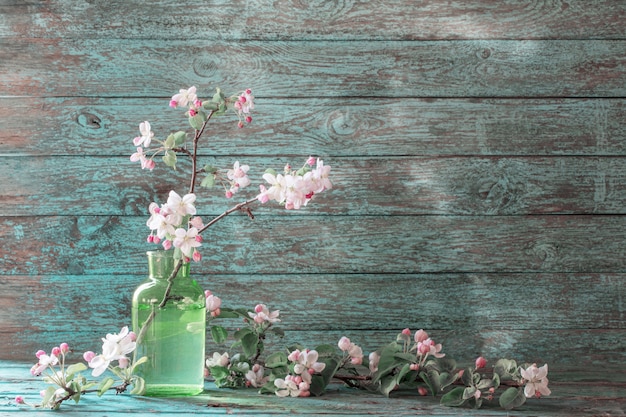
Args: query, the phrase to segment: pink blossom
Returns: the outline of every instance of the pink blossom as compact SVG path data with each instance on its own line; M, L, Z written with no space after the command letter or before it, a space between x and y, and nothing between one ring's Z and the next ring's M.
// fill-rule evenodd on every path
M265 322L271 323L280 322L280 319L278 319L279 314L279 310L271 312L269 310L264 304L260 304L255 307L255 313L248 312L248 315L253 319L255 323L261 324Z
M551 394L551 390L547 386L549 381L547 377L548 369L548 365L546 364L539 369L536 364L533 364L526 369L520 368L520 372L522 377L526 383L524 390L524 393L527 398L536 397L543 395L547 396Z
M197 101L196 88L197 87L193 86L188 89L180 89L178 94L176 94L171 98L170 105L172 107L182 106L185 107L190 103Z
M404 328L406 329L403 329L401 333L404 335L409 336L411 335L411 332L409 328Z
M151 124L147 121L143 121L145 122L140 123L139 128L141 136L134 138L133 142L136 147L142 145L146 147L150 146L152 138L154 137L154 133L151 130Z
M192 227L187 230L180 228L176 229L175 234L174 232L175 237L173 241L173 246L180 249L183 254L188 257L191 257L194 250L194 248L201 246L201 243L195 239L198 233L198 229Z

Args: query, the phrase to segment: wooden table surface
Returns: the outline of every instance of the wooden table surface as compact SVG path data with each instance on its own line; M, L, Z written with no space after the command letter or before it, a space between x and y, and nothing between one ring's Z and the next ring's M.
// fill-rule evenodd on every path
M321 397L299 398L282 398L271 395L261 395L252 389L218 389L212 382L207 382L205 392L199 396L179 398L152 398L108 393L99 398L95 394L85 395L77 405L70 401L61 406L63 414L69 416L112 416L132 414L136 416L163 415L244 415L260 417L294 415L328 416L383 415L394 416L409 415L458 416L623 416L626 412L626 383L582 382L565 382L552 380L550 384L552 391L552 396L527 401L522 407L508 412L494 406L485 406L479 410L439 406L438 398L418 396L415 392L396 392L389 398L376 394L332 384L327 393ZM33 378L29 372L30 364L0 361L0 416L52 415L50 410L35 409L25 406L17 406L14 400L17 395L22 395L27 402L38 403L39 391L46 387L40 378Z

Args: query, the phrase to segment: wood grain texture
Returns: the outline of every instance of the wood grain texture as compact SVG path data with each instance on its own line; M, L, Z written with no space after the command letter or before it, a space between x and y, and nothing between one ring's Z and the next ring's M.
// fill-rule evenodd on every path
M198 273L278 274L286 273L371 273L490 272L619 272L625 269L626 216L552 215L520 216L335 216L274 216L259 213L251 224L243 214L224 219L204 237L207 244L202 264L195 267ZM48 217L8 217L0 221L0 240L13 249L0 254L0 268L7 274L124 274L143 264L142 252L156 246L141 242L148 233L144 217L126 216L52 216ZM207 242L219 242L217 248Z
M272 214L295 215L303 214L388 215L514 215L537 214L626 214L626 163L622 157L467 157L334 158L325 162L332 166L332 175L335 182L332 193L322 194L302 213L286 213L279 208ZM0 196L5 202L0 207L0 216L18 216L26 211L32 215L67 215L68 202L72 201L72 214L108 216L115 215L136 215L148 217L148 205L154 201L163 203L172 188L182 195L188 188L188 164L180 162L178 171L173 171L162 163L152 172L142 171L138 163L132 163L127 157L20 157L9 159L0 168L0 176L12 179L0 189ZM285 156L271 158L247 157L236 159L251 166L249 175L253 183L233 200L226 199L221 185L209 190L199 189L199 206L205 215L218 215L240 200L254 197L258 192L258 185L263 183L262 174L266 168L280 169L287 163L297 166L304 161ZM208 163L228 169L234 159L223 157L204 159Z
M338 157L357 156L385 157L418 155L561 155L565 156L586 155L626 156L626 101L622 99L470 99L367 98L361 97L349 98L314 97L305 99L283 98L258 98L253 121L243 132L237 128L233 117L226 117L209 126L209 143L203 146L203 154L222 155L293 155L299 157L310 154ZM0 144L4 155L52 156L125 155L132 150L131 141L138 133L138 123L149 119L157 138L162 139L172 131L189 129L182 112L168 108L168 98L109 99L92 97L52 98L25 97L17 99L0 97ZM197 87L201 97L209 97L213 91L206 82L200 82ZM168 87L170 96L185 85L176 83Z
M78 351L98 349L101 336L129 323L129 297L145 271L146 205L162 200L183 173L156 184L166 170L142 171L128 160L140 121L149 120L160 137L188 126L179 111L166 108L177 89L197 84L204 99L212 88L253 88L257 104L253 123L240 131L233 119L218 121L210 147L201 153L224 167L239 158L254 168L298 163L311 154L320 156L333 167L334 189L298 213L257 206L254 221L239 213L214 226L205 237L202 262L193 266L194 277L230 305L251 308L260 301L281 310L286 339L267 341L271 350L293 342L334 344L344 334L370 352L393 339L402 328L427 329L450 355L469 365L479 355L549 364L553 396L526 405L514 415L623 416L626 399L626 186L626 2L613 0L333 1L274 0L138 1L6 0L0 4L0 224L0 359L32 362L35 350L67 341ZM245 392L217 391L210 384L207 395L173 402L122 397L117 401L86 400L75 415L220 414L265 415L503 415L499 410L468 411L439 407L436 399L416 400L415 394L396 393L393 399L338 388L327 397L290 403ZM24 389L38 397L27 367L0 362L0 395L7 399ZM227 207L221 195L200 198L202 216L216 215ZM0 416L19 411L6 400L0 403ZM226 349L209 343L209 351Z
M41 97L95 96L102 97L171 97L173 87L201 84L254 88L258 97L408 97L626 97L626 40L563 41L559 40L411 41L338 41L334 42L310 41L243 41L239 42L205 41L135 40L38 39L8 39L0 52L0 96L12 95L15 90L22 95ZM187 65L173 66L164 60L168 55Z
M74 416L97 415L117 416L132 415L140 417L159 415L250 415L257 417L306 415L312 416L417 415L446 417L464 415L483 417L502 416L502 410L491 407L475 410L459 409L440 406L436 397L418 397L413 391L394 392L390 398L371 393L347 388L332 384L324 396L317 398L283 398L267 395L259 395L252 389L233 390L216 388L213 383L207 383L203 394L197 396L172 399L164 399L118 395L113 402L108 394L101 398L83 397L79 405L67 405L62 409L63 415ZM515 416L534 416L539 415L547 417L567 415L573 417L594 415L611 416L621 413L625 391L623 384L617 383L606 384L573 383L552 379L550 383L553 391L552 396L527 402L521 409L513 411ZM44 385L30 377L28 370L30 365L18 364L2 361L0 365L5 371L0 377L0 392L9 399L23 394L28 401L37 401L38 391ZM28 411L6 400L0 404L0 414L5 415L27 415L40 416L49 415L50 411ZM585 396L579 393L584 388Z
M552 1L480 0L457 2L394 0L377 1L375 5L363 0L308 1L294 0L257 0L253 2L246 0L217 0L194 2L191 10L171 1L152 1L148 4L139 1L77 2L69 0L51 2L6 0L0 8L5 20L0 22L0 34L7 36L20 36L50 38L105 38L143 39L147 38L180 39L192 34L195 39L259 39L276 40L299 39L315 40L444 39L585 39L591 38L625 39L626 33L623 23L626 18L626 4L615 0L556 0Z

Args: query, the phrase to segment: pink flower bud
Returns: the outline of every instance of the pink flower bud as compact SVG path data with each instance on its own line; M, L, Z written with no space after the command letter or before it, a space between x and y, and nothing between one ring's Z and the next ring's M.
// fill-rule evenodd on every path
M15 397L15 402L18 404L25 404L25 401L23 397L18 395L18 396Z
M316 158L312 156L310 156L307 160L307 164L312 167L313 166L314 166L316 162Z
M247 116L245 119L247 123L251 123L252 122L252 118L251 116Z
M178 102L174 100L171 100L169 104L170 107L175 108L178 106Z
M302 391L299 393L299 397L309 397L311 395L310 391L306 390L308 391Z
M262 312L264 310L265 306L263 304L259 304L255 306L255 312L258 313Z
M147 169L152 170L154 169L156 164L155 164L154 160L150 159L146 161L145 166Z
M250 95L252 92L252 90L250 89L246 89L245 92L246 94Z
M241 121L239 121L238 124L238 128L242 128L244 127L244 123Z
M355 357L351 358L351 363L354 365L361 365L362 363L363 357L361 356L359 357Z
M46 352L42 350L38 350L35 355L38 359L43 355L47 354L46 353Z
M136 341L137 337L136 333L132 331L130 333L129 331L127 338L128 336L129 340L134 341L132 342Z
M348 350L350 347L351 343L350 339L344 336L339 340L338 345L341 351L348 351Z
M157 237L159 236L154 236L153 241L153 243L158 244L161 242L161 238Z
M60 346L61 352L65 354L66 353L68 353L70 349L69 350L69 345L66 343L61 343Z
M219 308L216 309L210 312L210 315L213 317L218 317L221 313L221 309Z
M480 369L485 367L487 363L487 361L484 357L480 356L482 357L478 357L475 362L476 369Z
M147 238L147 243L154 243L154 235L150 234Z
M414 339L416 343L422 342L427 339L428 339L428 335L424 330L420 329L421 330L416 331L414 338Z
M61 353L61 349L59 347L56 347L52 348L51 354L55 356L59 356Z
M419 385L418 390L419 395L423 396L427 396L428 394L428 389L426 387L420 386Z
M165 251L171 249L172 245L172 241L166 239L166 240L163 241L162 245Z
M245 103L247 101L245 97L246 96L241 95L239 98L239 100L241 103Z
M411 332L409 328L406 328L402 330L402 334L409 336L411 335Z
M419 364L415 363L413 363L411 364L409 369L413 371L418 371L419 369Z
M202 256L200 252L194 250L192 257L193 261L196 262L200 262L202 258Z
M88 352L84 352L83 357L84 360L89 363L96 355L95 353L91 351L86 351Z
M301 353L299 350L295 350L288 355L288 360L292 362L296 362L300 356L300 352Z
M233 192L229 190L228 189L225 193L225 197L229 199L233 197Z
M196 110L194 109L190 109L189 112L189 116L192 117L196 116L197 114Z

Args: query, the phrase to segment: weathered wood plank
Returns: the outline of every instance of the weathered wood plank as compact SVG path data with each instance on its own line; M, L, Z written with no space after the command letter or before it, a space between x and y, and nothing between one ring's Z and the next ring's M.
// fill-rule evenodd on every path
M281 311L282 327L288 330L305 330L320 331L344 328L348 330L383 330L410 327L434 328L450 331L457 329L525 330L530 328L538 330L586 328L621 329L626 327L626 274L575 274L567 273L547 274L467 274L447 273L443 274L341 274L250 275L194 274L201 286L219 296L227 307L253 309L259 302ZM64 317L54 325L59 332L78 331L90 321L95 328L117 326L128 314L133 291L145 278L139 265L126 275L44 276L5 275L1 277L2 289L0 296L0 333L45 331L53 317ZM311 312L325 319L311 321ZM229 321L231 326L240 326L239 321ZM98 312L91 311L93 305L98 305Z
M439 398L418 396L413 390L396 391L388 398L374 393L342 387L338 384L332 384L323 396L305 398L281 398L271 395L260 395L253 389L218 389L208 381L204 393L193 397L166 399L107 394L101 398L84 396L78 405L66 404L62 409L64 415L72 416L99 415L132 415L140 417L158 415L252 415L259 417L293 415L329 416L334 415L379 415L478 416L502 416L503 410L489 406L477 410L463 409L439 406ZM550 380L551 396L529 401L513 413L517 416L587 416L591 414L604 416L619 415L624 403L624 385L619 383L579 383L552 379ZM3 361L0 365L5 372L0 376L0 391L8 400L0 404L0 412L3 416L18 415L40 416L49 415L50 411L30 410L18 407L9 401L17 395L24 395L28 401L38 402L38 391L46 387L40 380L29 375L29 365Z
M318 196L322 203L314 201L302 213L306 215L315 213L362 215L434 214L445 215L513 215L550 213L573 214L626 214L626 157L600 157L595 158L573 157L456 157L434 158L419 157L350 159L332 157L324 162L331 165L335 188L329 193ZM176 172L162 164L149 173L125 157L20 157L6 158L0 169L0 177L14 179L0 187L0 216L64 215L70 210L81 215L146 215L148 206L153 200L163 204L171 188L182 194L188 189L188 166L182 160ZM265 169L271 167L279 171L287 162L296 166L304 161L290 157L246 157L237 159L251 166L249 174L253 184L233 200L226 199L221 186L211 190L199 189L197 206L204 214L218 215L239 201L256 196ZM209 158L204 161L228 169L235 159L225 158ZM158 178L168 178L157 183Z
M219 242L218 249L212 251L207 243L199 273L279 274L286 273L374 273L485 272L591 272L598 273L621 272L626 268L626 216L548 215L516 216L274 216L260 210L253 222L243 214L227 217L205 236L207 242ZM0 221L0 238L6 249L0 256L0 268L7 274L102 274L106 275L125 274L143 260L141 242L147 234L146 217L80 216L69 215L31 218L26 216L5 218ZM145 243L146 249L155 247Z
M187 41L141 40L131 42L113 39L7 39L0 53L0 95L72 97L77 96L118 97L171 96L173 88L201 83L248 88L252 82L258 97L373 97L626 97L626 40L563 41L559 40L533 41L383 41L379 42L345 41L329 42L315 41L302 42L296 41L274 42L252 41L232 42L216 41L191 43Z
M626 18L626 5L620 1L611 0L505 1L475 0L471 2L417 2L408 0L307 2L288 0L278 1L256 0L253 7L245 0L189 2L152 1L148 4L144 2L115 0L106 2L79 3L69 0L51 2L6 0L0 8L0 12L5 18L0 24L0 35L52 38L60 37L69 38L181 39L192 33L194 39L317 39L321 40L440 39L580 39L590 38L625 39L626 29L623 23Z
M236 152L242 140L255 146L245 146L245 155L278 154L290 155L317 154L341 156L480 155L626 155L626 99L463 99L357 98L314 98L300 99L258 98L253 122L243 131L237 128L231 117L223 118L210 125L209 133L217 130L220 135L210 135L210 153L222 156ZM106 143L107 154L123 154L130 149L131 139L138 134L138 123L150 120L157 136L162 138L172 131L188 128L180 111L168 109L168 98L113 99L81 97L77 98L0 98L0 143L3 155L102 155ZM197 86L202 97L208 97L213 92L203 82ZM171 94L186 85L171 85Z

